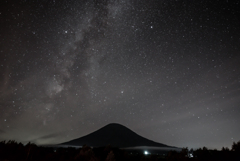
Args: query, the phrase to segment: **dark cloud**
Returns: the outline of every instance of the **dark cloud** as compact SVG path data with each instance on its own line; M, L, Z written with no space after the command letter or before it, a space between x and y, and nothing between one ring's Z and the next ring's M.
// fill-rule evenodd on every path
M48 144L48 142L50 142L56 140L60 135L60 133L56 134L52 134L41 136L37 138L30 141L31 142L33 142L39 144L43 143Z

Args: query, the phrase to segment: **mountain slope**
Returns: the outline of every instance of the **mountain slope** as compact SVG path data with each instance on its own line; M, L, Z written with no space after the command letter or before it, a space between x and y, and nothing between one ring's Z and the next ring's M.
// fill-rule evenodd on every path
M85 144L89 146L98 147L105 146L109 144L112 146L117 147L127 147L144 146L165 147L169 147L169 146L159 143L152 141L141 136L132 131L126 127L122 125L114 123L107 125L96 131L80 138L69 141L61 144L62 145L77 146L81 146Z

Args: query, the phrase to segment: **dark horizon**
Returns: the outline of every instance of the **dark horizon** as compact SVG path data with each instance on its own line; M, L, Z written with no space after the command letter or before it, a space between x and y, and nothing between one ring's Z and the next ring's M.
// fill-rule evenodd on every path
M0 160L6 160L17 161L22 160L55 161L66 161L75 161L79 160L88 161L114 161L118 160L131 161L136 161L140 160L151 161L151 160L158 161L164 161L181 160L185 161L189 160L194 161L206 161L210 160L219 161L226 161L224 160L233 161L238 161L240 158L239 151L240 153L240 141L236 144L235 142L232 146L232 149L224 148L220 151L216 150L211 150L205 147L196 150L185 148L180 150L152 149L138 149L128 148L124 149L115 147L109 145L101 147L95 147L93 148L86 145L79 148L73 147L65 147L67 148L59 147L40 147L34 144L30 143L26 145L12 141L6 142L0 142Z
M220 149L224 146L230 148L232 143L240 140L240 130L239 126L240 118L240 38L239 1L217 0L201 1L195 0L190 3L185 0L146 0L142 1L134 0L83 0L59 1L55 0L43 1L12 1L4 0L0 7L0 140L13 140L26 143L30 141L39 145L46 144L56 144L86 135L112 122L121 124L129 128L138 134L153 141L179 147L199 148L205 146L211 149Z

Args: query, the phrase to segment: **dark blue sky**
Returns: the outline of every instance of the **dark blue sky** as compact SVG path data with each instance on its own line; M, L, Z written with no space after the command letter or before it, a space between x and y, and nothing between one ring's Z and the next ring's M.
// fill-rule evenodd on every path
M239 141L240 103L240 33L239 2L218 0L202 1L195 0L190 2L183 0L148 0L144 1L130 0L96 0L70 1L46 0L29 2L21 0L16 2L5 0L0 6L0 76L0 140L14 139L23 142L31 141L40 144L59 143L80 137L96 130L109 123L116 122L128 127L139 134L152 140L172 146L196 148L205 146L219 149L223 146L231 146L233 141Z

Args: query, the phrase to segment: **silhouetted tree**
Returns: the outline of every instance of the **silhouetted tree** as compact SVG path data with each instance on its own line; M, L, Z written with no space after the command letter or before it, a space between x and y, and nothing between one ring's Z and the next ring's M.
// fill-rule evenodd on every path
M238 143L233 142L232 149L232 151L239 152L240 152L240 141L236 142Z
M222 147L221 151L230 151L228 147L224 148L226 147Z
M113 152L114 151L110 151L108 154L108 155L105 161L115 161L115 156Z
M85 145L80 149L80 150L79 154L73 159L77 161L79 160L80 161L98 161L98 160L95 156L91 148Z
M182 151L180 153L182 158L186 158L185 157L189 158L189 150L187 146L186 148L182 148Z

